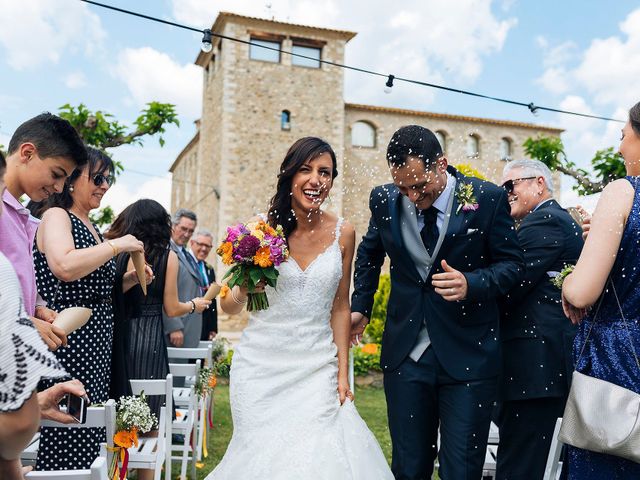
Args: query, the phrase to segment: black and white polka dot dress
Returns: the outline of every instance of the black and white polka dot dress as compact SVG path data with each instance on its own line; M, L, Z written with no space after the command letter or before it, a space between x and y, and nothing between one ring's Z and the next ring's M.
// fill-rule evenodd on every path
M80 380L84 385L92 404L103 403L108 400L113 334L112 290L115 276L115 263L112 259L88 275L78 280L70 282L59 281L50 270L45 257L34 244L34 260L38 292L48 303L50 308L59 311L69 307L80 306L91 308L93 314L86 325L68 336L68 346L56 350L55 355L71 377ZM82 429L42 428L36 469L41 470L87 469L99 454L99 444L106 441L105 429ZM75 249L94 247L97 243L91 232L78 217L69 212Z

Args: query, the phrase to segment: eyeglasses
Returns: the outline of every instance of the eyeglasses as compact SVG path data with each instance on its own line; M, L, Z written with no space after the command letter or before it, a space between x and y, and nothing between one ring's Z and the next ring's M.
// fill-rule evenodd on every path
M513 193L515 185L516 185L526 180L536 179L538 177L534 176L530 176L532 177L524 177L505 181L502 185L502 186L507 192L508 194Z
M212 249L213 245L205 243L202 243L195 240L192 241L200 248L205 248L209 250Z
M107 183L110 188L115 182L115 177L111 175L105 175L101 173L98 173L91 177L88 175L82 175L84 176L92 179L95 186L98 187L102 185L105 181Z

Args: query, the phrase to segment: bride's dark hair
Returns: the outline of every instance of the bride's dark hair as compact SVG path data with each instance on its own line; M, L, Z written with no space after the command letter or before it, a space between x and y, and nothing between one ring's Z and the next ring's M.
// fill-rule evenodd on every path
M287 238L296 229L297 221L291 207L291 187L293 177L306 162L312 160L325 153L329 154L332 160L332 180L338 176L336 156L331 146L325 141L316 137L303 137L295 142L289 149L280 167L278 178L276 193L271 199L268 215L268 223L274 228L279 224L283 226L284 233Z

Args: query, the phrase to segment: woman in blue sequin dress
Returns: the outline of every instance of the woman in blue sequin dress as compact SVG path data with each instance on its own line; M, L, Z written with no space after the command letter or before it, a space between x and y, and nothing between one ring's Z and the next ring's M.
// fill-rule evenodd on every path
M631 345L635 345L635 351L640 355L640 102L629 111L629 120L623 129L619 151L624 160L628 176L608 184L605 188L594 213L588 237L581 255L573 273L566 278L562 289L565 311L574 323L582 318L584 309L596 304L602 293L603 299L596 319L592 310L582 321L574 345L574 360L578 358L592 322L596 322L582 356L575 367L579 372L608 381L640 394L640 368L637 364ZM570 447L568 449L568 479L593 480L623 480L640 479L640 464L618 457ZM609 277L614 285L626 320L626 327L619 310L614 293L607 281Z

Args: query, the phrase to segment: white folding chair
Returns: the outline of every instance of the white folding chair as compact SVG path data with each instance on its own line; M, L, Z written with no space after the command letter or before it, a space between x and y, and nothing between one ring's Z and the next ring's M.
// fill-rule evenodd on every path
M87 407L86 422L82 424L77 423L65 424L49 420L43 420L40 425L46 427L71 428L105 428L106 432L106 443L109 447L113 447L113 437L115 433L116 416L115 401L111 399L102 406ZM35 465L39 440L39 433L27 448L21 457L32 461L31 465ZM33 473L41 476L27 477L30 478L69 478L66 476L56 476L60 471L42 471ZM102 478L98 476L94 477L92 466L92 470L77 470L86 476L77 476L77 478ZM111 457L104 457L105 463ZM24 455L28 451L28 456ZM23 465L28 463L23 461ZM106 477L106 468L105 470L105 479Z
M185 360L201 360L201 364L207 366L213 366L212 347L212 341L200 341L198 348L184 348L168 347L167 350L170 364L174 359ZM205 414L205 405L209 410L213 409L213 398L207 396L196 402L197 436L197 459L199 462L202 458L202 454L205 429L207 434L207 438L209 438L209 426ZM187 408L189 400L189 387L174 387L174 398L176 406ZM195 379L189 376L185 378L185 385L190 385L195 384Z
M161 395L165 397L165 406L160 409L158 437L139 437L138 447L129 448L129 469L137 468L154 470L154 480L161 479L163 461L165 466L165 479L171 479L171 437L173 410L173 399L172 395L173 381L172 375L169 373L165 379L159 380L135 379L130 380L133 395L138 395L143 392L147 395Z
M94 461L89 470L68 470L46 471L33 471L24 476L27 479L68 480L108 480L108 463L105 457L99 456Z
M497 456L499 441L499 428L491 421L489 432L486 451L485 454L485 459L483 467L483 480L494 479L496 474L497 460Z
M186 478L186 470L188 461L192 459L191 472L193 479L196 475L195 466L197 459L197 453L199 446L197 440L197 424L196 417L198 414L198 403L194 388L193 386L188 388L188 394L180 397L180 406L176 400L176 414L176 418L173 422L172 427L172 434L180 434L184 436L184 441L182 445L177 445L172 443L171 449L182 453L179 455L171 455L171 459L181 460L181 479ZM195 364L170 363L169 368L173 377L182 377L193 376L197 379L200 370L201 360L197 359ZM178 390L182 393L185 389L174 389L174 396Z
M560 457L563 444L558 438L559 433L562 422L562 418L558 418L556 422L545 469L543 480L557 480L560 476L562 468L562 462L560 461Z

